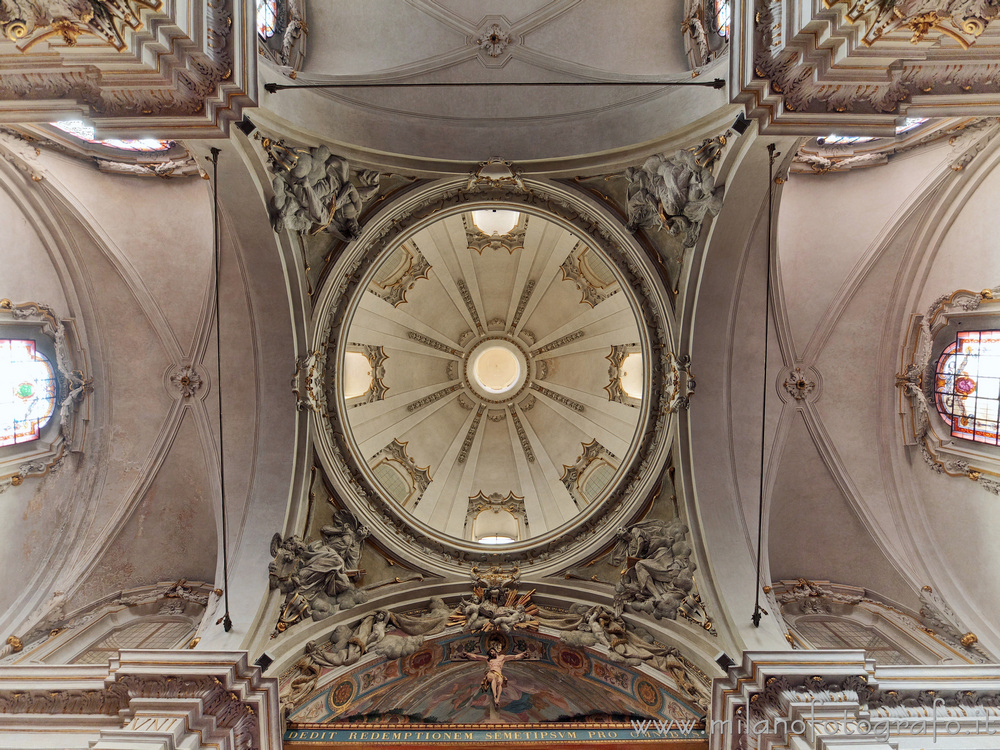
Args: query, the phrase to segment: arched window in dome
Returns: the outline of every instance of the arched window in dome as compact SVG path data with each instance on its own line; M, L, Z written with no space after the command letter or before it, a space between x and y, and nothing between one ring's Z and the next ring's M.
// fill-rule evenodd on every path
M38 440L41 428L52 418L57 395L57 381L52 367L47 358L35 348L35 341L28 339L0 339L0 447Z
M278 0L256 0L257 18L257 27L259 35L264 39L268 39L274 35L277 29L278 10Z
M951 436L992 445L1000 445L1000 336L1000 330L958 331L955 341L946 347L938 360L935 373L935 404L941 417L951 427Z

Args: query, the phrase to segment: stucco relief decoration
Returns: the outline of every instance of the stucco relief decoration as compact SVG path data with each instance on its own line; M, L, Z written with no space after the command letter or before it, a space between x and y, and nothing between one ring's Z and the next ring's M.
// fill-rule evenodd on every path
M126 27L136 31L142 27L140 16L143 9L159 10L163 3L146 0L1 0L0 5L0 29L7 38L17 43L19 51L26 51L38 42L58 34L67 46L75 46L80 35L90 35L102 40L120 52L127 46L123 34Z
M484 512L494 513L507 512L514 516L525 531L525 536L528 536L528 522L524 504L524 498L510 492L505 496L499 493L492 493L486 496L481 490L478 494L469 498L469 504L465 524L466 531L479 515ZM499 420L489 417L495 421L502 421L505 417L505 412L498 410Z
M621 580L616 586L615 603L616 612L626 611L650 614L657 619L676 619L683 609L689 615L694 611L702 608L695 590L693 575L697 567L692 557L692 548L687 540L688 528L680 519L675 518L669 521L653 520L638 523L621 530L612 558L613 563L621 566ZM706 630L712 629L709 621Z
M386 374L385 361L389 358L384 351L384 347L364 344L357 344L370 364L372 377L370 389L351 405L358 406L383 400L388 389L383 380ZM321 374L323 368L320 364L316 369L314 382L318 392L322 394L323 390L319 385Z
M984 680L981 671L971 668L951 667L915 684L912 676L896 672L861 658L846 660L842 657L834 663L811 652L803 652L777 664L746 658L715 685L716 694L726 696L726 700L712 702L711 724L723 727L719 747L766 748L800 745L807 748L842 747L866 741L876 746L909 745L921 748L935 721L943 725L947 721L949 736L965 737L965 744L980 742L993 744L985 738L990 725L1000 720L1000 697L993 679ZM799 719L802 726L813 722L818 731L808 730L811 742L795 731L791 718ZM855 737L818 728L833 726L854 728Z
M400 250L406 254L406 260L391 277L378 282L373 281L369 288L371 293L396 307L406 302L406 293L414 288L417 281L429 278L429 273L432 267L420 251L415 242L411 241L400 246Z
M203 384L202 378L194 367L190 365L187 365L176 368L171 374L169 378L170 382L181 397L186 399L194 397L201 388Z
M687 409L690 404L690 398L695 394L696 382L691 372L691 364L689 355L678 356L671 352L667 352L663 355L664 363L664 370L669 374L664 380L667 399L666 411L670 413L675 413L681 409Z
M711 698L707 677L687 661L676 648L657 644L647 630L625 622L619 614L601 605L575 604L565 613L539 608L537 618L541 625L561 631L560 641L573 647L603 648L611 661L631 665L647 664L671 677L682 693L696 706L703 711L707 710Z
M516 630L538 630L539 623L536 617L539 608L530 600L535 589L523 594L518 591L520 572L518 568L506 569L499 566L494 566L485 571L474 565L471 572L473 594L470 600L462 599L457 609L453 611L448 621L448 625L461 625L463 632L470 633L499 631L510 633Z
M793 605L798 612L805 614L826 614L832 612L832 605L837 604L857 605L864 600L864 589L853 591L834 590L827 582L815 582L800 578L793 582L785 581L775 585L773 589L775 600L781 605Z
M944 599L929 586L925 586L919 591L921 624L935 633L952 646L965 652L977 661L996 662L995 658L981 646L975 633L971 632Z
M481 34L475 40L475 44L482 50L491 57L495 58L501 55L512 41L511 36L499 24L493 23Z
M254 136L259 139L267 157L268 166L274 177L272 184L274 195L271 201L271 223L276 232L289 231L314 235L324 230L348 241L356 239L360 233L359 217L366 203L378 193L380 174L373 170L351 171L347 159L331 153L327 146L307 147L294 147L286 145L283 141L262 136L257 132Z
M325 409L325 394L321 386L321 374L325 361L325 350L317 350L296 358L295 373L291 379L292 392L296 399L296 408L300 411L311 411L322 414Z
M788 372L784 381L783 385L787 393L793 397L796 401L803 401L812 393L816 386L816 383L808 378L801 368L797 367Z
M491 235L486 233L481 230L463 214L462 219L465 230L468 247L481 255L486 247L494 250L505 249L511 254L516 250L523 250L529 216L523 214L515 227L505 234L495 233ZM500 328L505 327L505 321L500 320Z
M219 137L227 133L230 120L240 118L243 106L255 104L256 58L245 53L246 31L254 16L235 9L232 0L198 1L185 11L200 19L190 38L183 35L189 23L172 15L180 10L173 5L151 0L1 0L0 5L0 29L22 53L49 55L51 64L29 70L10 60L0 68L0 98L11 100L7 119L24 120L24 110L37 114L37 101L64 98L86 118L108 120L154 115L159 128L182 128L189 137ZM101 52L103 42L121 53L127 74ZM165 45L171 49L169 56L152 51Z
M520 176L520 171L516 169L512 163L497 157L493 157L484 162L480 163L478 169L471 174L466 190L490 188L497 189L515 187L522 192L527 190Z
M847 5L846 17L852 22L866 24L862 42L870 47L885 35L902 30L912 34L909 42L915 45L923 41L932 31L942 34L954 40L967 50L1000 14L1000 6L992 0L947 0L940 2L929 3L923 0L895 0L891 2L876 0L839 0L828 5Z
M326 638L308 642L303 655L280 679L279 698L283 719L315 690L322 669L354 665L367 653L375 653L388 659L395 659L415 653L424 643L425 637L440 633L446 628L453 611L440 597L431 597L425 610L418 613L395 613L383 610L367 616L353 624L341 624Z
M666 230L669 234L681 237L684 247L692 247L697 243L703 221L709 216L716 216L721 209L723 200L723 187L716 186L714 177L708 166L704 166L712 156L707 150L703 156L692 150L681 150L672 155L658 154L647 159L641 167L629 167L624 174L629 183L627 191L628 230L634 232L643 229Z
M273 559L268 568L270 589L279 591L284 597L273 638L290 626L306 619L321 620L365 601L367 596L356 586L361 574L358 568L368 529L359 523L347 511L339 510L334 513L332 524L321 527L321 539L306 543L298 534L283 538L275 533L270 549Z
M637 408L641 403L640 399L630 395L624 390L622 379L626 373L624 367L627 358L632 354L642 352L638 343L613 345L610 352L606 357L610 363L608 371L609 384L603 388L608 394L610 400Z
M282 0L286 15L283 19L283 32L280 23L277 30L280 34L280 41L276 41L275 36L267 40L261 39L258 35L258 48L263 56L268 57L278 65L290 68L290 77L295 79L295 71L300 69L305 57L305 39L308 35L308 26L305 19L305 0Z
M895 385L899 389L901 410L908 412L909 420L904 420L904 444L916 446L928 467L936 473L967 478L994 495L1000 495L1000 462L991 454L978 449L979 443L962 439L962 453L955 453L949 427L940 416L935 405L935 372L937 360L934 356L935 347L954 340L955 320L959 320L968 326L990 329L1000 327L1000 286L977 292L962 290L940 296L928 308L923 316L915 316L909 342L904 348L904 369L895 377Z

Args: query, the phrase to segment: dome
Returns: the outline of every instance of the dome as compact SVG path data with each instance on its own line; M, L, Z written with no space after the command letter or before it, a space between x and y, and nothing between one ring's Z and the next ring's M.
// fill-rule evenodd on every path
M326 444L348 483L370 488L368 506L381 512L365 519L365 507L352 509L368 523L390 522L397 530L462 559L499 552L527 557L574 540L581 522L614 532L606 514L627 514L648 486L650 423L657 420L662 380L653 342L666 341L665 315L657 315L651 330L640 278L654 280L629 236L598 232L601 223L566 204L554 210L538 188L525 195L513 188L508 192L462 192L447 207L369 222L367 232L340 261L345 272L353 268L351 287L319 301L316 312L325 341ZM380 237L379 223L394 230ZM425 196L431 205L438 186Z

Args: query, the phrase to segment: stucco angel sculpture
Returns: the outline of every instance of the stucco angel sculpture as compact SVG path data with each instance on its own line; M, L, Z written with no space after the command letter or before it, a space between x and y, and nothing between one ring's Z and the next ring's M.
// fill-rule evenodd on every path
M666 229L670 234L680 236L685 247L696 245L703 219L709 214L716 215L722 209L723 189L715 186L715 179L710 170L699 163L697 155L691 151L681 150L670 156L659 154L648 158L641 167L629 167L624 174L630 183L627 190L628 228L632 233L641 228Z
M359 216L366 202L379 191L379 172L371 170L363 170L356 173L357 185L352 182L348 161L342 157L335 155L324 145L313 148L288 148L278 142L264 139L272 171L275 175L272 185L274 191L272 222L275 231L288 230L313 234L326 230L348 240L356 239L360 233Z

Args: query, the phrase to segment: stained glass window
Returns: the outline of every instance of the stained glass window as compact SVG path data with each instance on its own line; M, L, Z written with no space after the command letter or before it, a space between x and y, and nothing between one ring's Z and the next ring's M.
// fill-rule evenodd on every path
M730 0L714 0L714 13L715 27L717 32L721 37L728 38L730 30Z
M863 648L867 658L876 659L879 664L912 664L913 660L883 638L875 629L860 623L846 620L800 621L795 624L795 628L817 649L852 649Z
M869 142L880 138L876 136L843 136L832 134L830 135L816 139L819 145L848 145ZM895 127L895 134L898 135L908 132L928 121L928 118L906 118L903 123Z
M103 145L120 150L142 152L153 152L169 150L175 143L169 140L143 139L132 140L112 139L99 140L95 138L95 129L81 121L74 120L49 123L53 126L74 137L89 143Z
M257 0L256 4L257 12L257 23L258 33L265 39L269 38L274 35L276 30L277 18L277 0Z
M1000 330L966 331L957 333L955 342L949 345L938 360L935 379L935 400L937 408L944 421L950 425L953 437L1000 446L998 413L1000 409Z
M24 443L38 439L40 430L52 415L56 398L57 385L52 368L46 357L35 349L35 342L31 340L0 339L0 446Z

